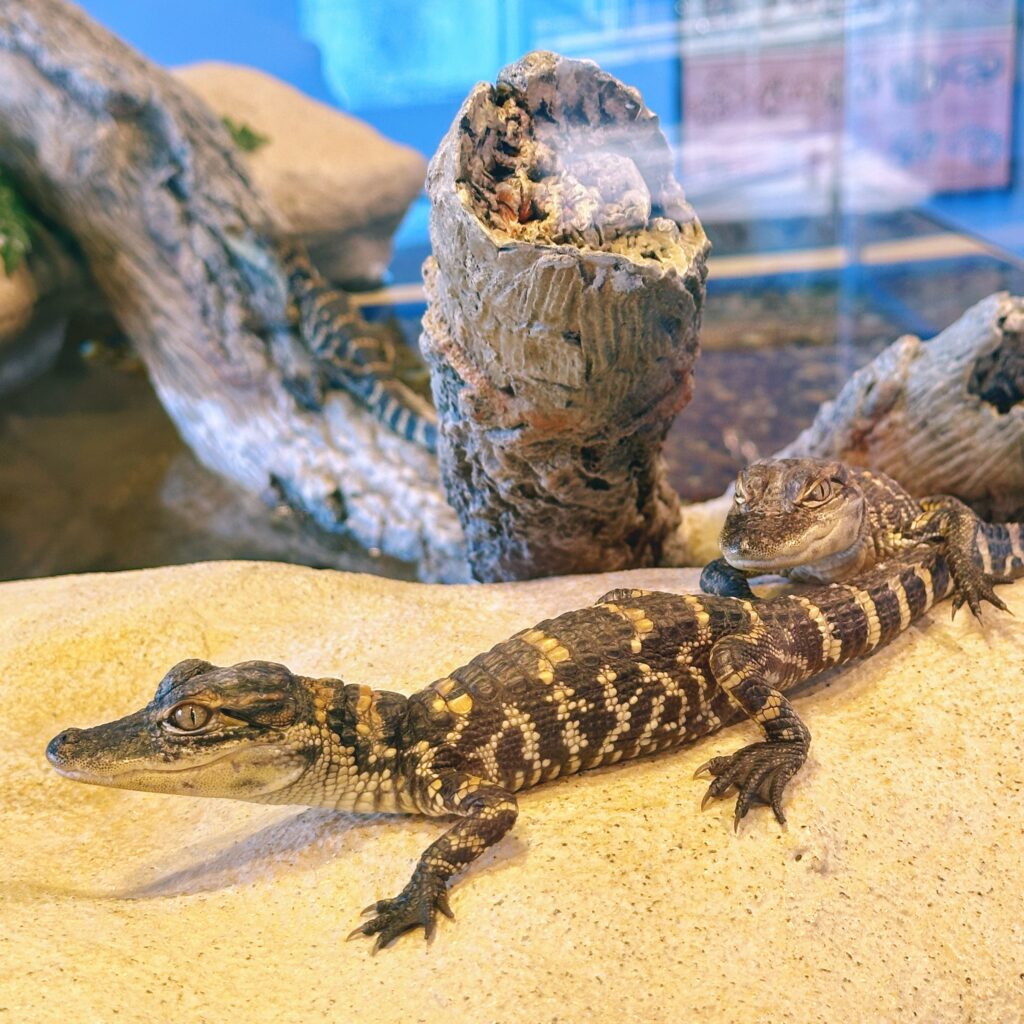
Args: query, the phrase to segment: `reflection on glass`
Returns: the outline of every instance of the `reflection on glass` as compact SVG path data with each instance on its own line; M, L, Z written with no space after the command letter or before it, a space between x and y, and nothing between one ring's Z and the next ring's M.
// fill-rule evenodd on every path
M1018 5L1011 0L501 0L369 3L353 0L85 0L85 9L153 58L168 65L213 58L261 67L431 156L470 88L531 48L547 48L590 59L641 91L677 152L680 179L714 243L695 394L670 437L668 455L674 482L684 497L706 497L721 490L738 466L789 441L856 368L905 331L930 337L984 295L1000 289L1024 292L1024 203L1014 169L1023 153L1013 115L1019 50ZM183 448L143 378L76 364L69 355L52 376L5 400L0 417L0 491L13 496L0 523L0 577L110 568L230 554L283 556L296 542L279 524L276 541L223 540L256 510L224 494ZM426 200L415 205L399 233L388 284L366 309L371 316L397 317L414 345L421 313L420 267L428 246ZM212 508L233 520L214 537ZM201 511L176 518L184 493ZM299 550L310 561L329 559L315 544ZM139 461L124 462L126 430ZM351 565L366 568L367 557L353 552Z

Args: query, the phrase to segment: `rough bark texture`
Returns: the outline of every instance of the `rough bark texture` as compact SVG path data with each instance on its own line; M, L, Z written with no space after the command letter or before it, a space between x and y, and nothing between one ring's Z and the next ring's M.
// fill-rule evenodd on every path
M590 63L537 52L504 69L496 86L480 85L469 94L428 171L433 255L425 267L428 302L421 341L431 369L442 434L440 453L444 484L466 532L470 561L477 579L494 580L653 565L678 521L678 500L665 481L660 451L666 430L690 396L705 278L706 236L672 174L672 156L655 117L636 93Z
M145 361L157 392L185 439L205 464L256 492L277 491L328 529L349 531L364 544L399 558L422 561L425 575L453 579L466 575L461 531L442 495L434 458L379 426L344 393L332 392L319 412L301 409L286 386L287 380L309 371L305 354L287 326L285 288L278 263L269 211L249 183L240 158L218 118L193 93L62 0L6 0L0 8L0 163L9 168L30 200L74 236L105 299Z
M775 456L835 458L888 473L916 496L940 493L953 493L991 520L1017 520L1024 512L1024 298L997 292L977 303L935 338L924 342L914 336L902 336L850 379L833 401L823 405L811 426ZM682 565L703 564L719 555L717 539L731 500L730 495L686 508L666 563Z

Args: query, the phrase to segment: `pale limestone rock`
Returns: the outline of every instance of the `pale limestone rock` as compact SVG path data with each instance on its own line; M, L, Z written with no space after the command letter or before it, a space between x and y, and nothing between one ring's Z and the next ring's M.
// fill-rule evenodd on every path
M223 563L1 584L0 825L4 848L0 893L0 1005L14 1021L178 1021L527 1022L556 1020L803 1024L917 1019L934 1024L1021 1020L1024 937L1020 925L1020 824L1024 817L1024 707L1011 684L1024 674L1024 586L1001 590L1017 619L987 611L984 630L963 614L950 624L947 604L871 659L834 673L797 701L814 737L811 758L787 795L788 832L761 807L733 835L731 802L698 810L704 784L690 780L697 765L754 739L755 729L743 724L677 752L561 780L522 795L518 825L452 891L456 922L442 921L432 947L413 935L370 960L366 942L343 942L367 902L396 894L441 822L405 817L356 818L327 812L140 794L82 786L57 776L44 761L44 744L58 729L106 720L142 705L169 664L196 655L224 664L255 657L284 661L296 670L411 691L515 631L625 584L667 589L693 588L695 572L656 570L505 585L434 587L273 564Z
M205 62L177 69L176 75L219 114L250 127L270 141L243 157L255 184L272 205L281 237L299 237L308 247L314 261L324 275L336 281L364 285L380 281L391 258L391 237L412 201L422 191L426 162L420 153L387 139L363 122L311 98L274 77L251 68L216 62Z

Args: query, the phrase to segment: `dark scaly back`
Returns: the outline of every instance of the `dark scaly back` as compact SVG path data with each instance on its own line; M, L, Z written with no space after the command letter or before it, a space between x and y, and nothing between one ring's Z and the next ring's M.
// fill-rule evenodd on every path
M545 621L506 640L411 698L407 747L444 751L445 763L514 791L567 774L672 747L710 733L741 716L709 669L711 649L721 638L767 627L779 638L788 667L785 689L823 669L859 657L888 642L951 590L945 561L933 546L920 546L899 560L881 564L853 582L801 589L801 593L755 603L730 598L635 591L614 593L609 600Z
M736 715L725 695L715 686L707 669L708 654L715 638L748 622L743 602L686 595L636 592L636 596L569 612L515 635L410 699L423 723L434 714L445 732L442 742L460 768L514 790L592 767L660 750L711 732Z
M312 354L320 363L330 382L348 391L370 410L376 419L396 433L432 451L436 450L437 437L436 416L431 406L395 376L395 350L388 331L379 325L367 322L357 311L344 291L330 287L298 248L285 247L283 253L290 294L297 307L301 332Z
M922 512L921 504L910 496L895 480L880 472L852 467L849 472L864 495L867 514L872 534L877 536L889 531L898 531L909 526Z
M953 590L950 575L945 559L934 545L923 544L848 581L808 588L757 604L757 611L765 624L793 634L793 649L799 651L806 664L800 674L790 685L825 669L865 655L888 643Z

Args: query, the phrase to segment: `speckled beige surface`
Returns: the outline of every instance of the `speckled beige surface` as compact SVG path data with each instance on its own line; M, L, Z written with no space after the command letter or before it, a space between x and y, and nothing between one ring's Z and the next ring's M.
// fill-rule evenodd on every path
M626 575L487 587L438 588L268 564L222 563L113 575L0 584L0 843L0 1021L261 1022L565 1021L838 1022L1012 1022L1024 1019L1024 703L1024 584L1007 592L1018 618L989 614L984 631L944 606L885 651L832 676L798 702L814 737L811 759L788 794L789 830L783 833L760 807L735 836L728 803L698 811L703 785L690 779L700 762L750 741L755 730L743 725L676 753L562 780L524 795L516 830L452 891L457 922L443 921L432 947L409 936L371 960L365 943L343 941L367 902L397 892L440 823L409 818L358 819L326 812L129 793L74 784L53 774L43 758L44 743L60 728L106 720L143 704L170 663L191 655L225 663L256 657L282 660L299 672L414 689L515 630L622 583ZM691 572L631 573L643 585L677 590L696 581Z

